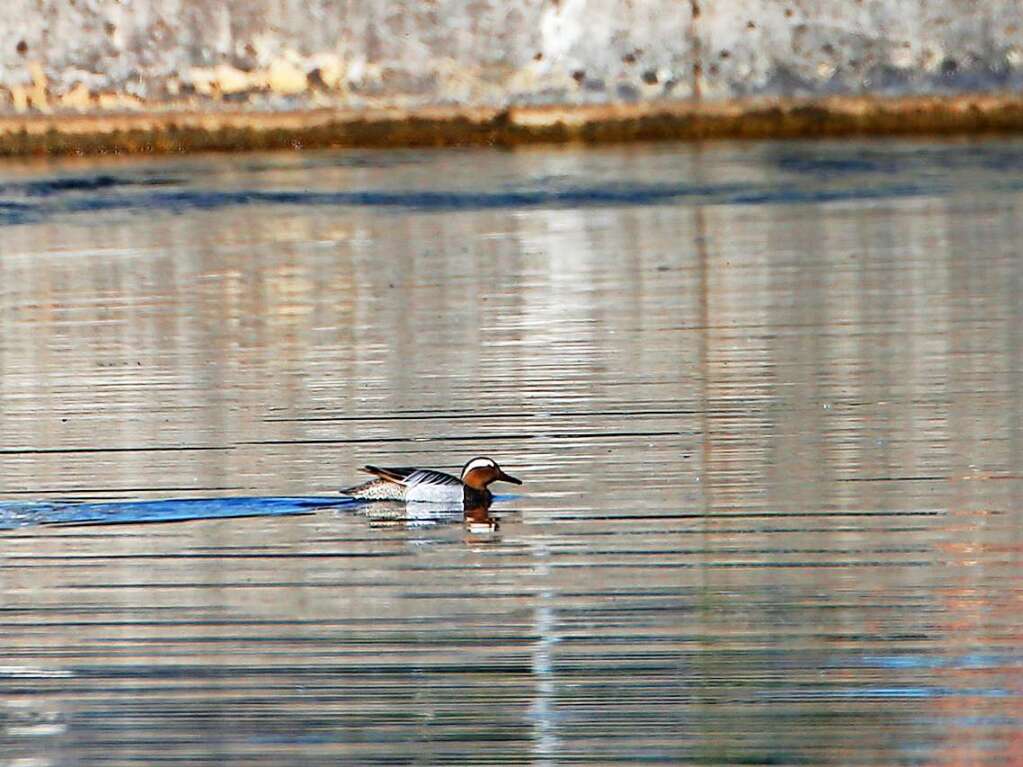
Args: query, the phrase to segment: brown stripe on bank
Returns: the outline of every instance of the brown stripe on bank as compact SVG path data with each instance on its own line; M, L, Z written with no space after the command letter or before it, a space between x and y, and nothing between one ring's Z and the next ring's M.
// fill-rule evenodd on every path
M510 146L537 143L598 143L671 140L795 138L848 136L943 135L1023 132L1023 97L1015 93L897 98L847 97L807 100L753 100L706 104L672 103L571 107L517 107L505 109L437 107L408 110L316 110L289 112L147 112L97 115L67 114L0 116L0 156L122 153L157 153L346 147Z

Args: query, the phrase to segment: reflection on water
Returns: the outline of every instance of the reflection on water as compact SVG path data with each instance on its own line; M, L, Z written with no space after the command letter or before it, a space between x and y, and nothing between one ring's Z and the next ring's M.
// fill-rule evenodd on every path
M1020 509L1023 143L891 144L766 144L569 151L310 154L6 166L0 175L0 487L7 515L73 508L137 513L150 500L215 497L211 509L266 500L294 513L227 519L211 513L170 525L18 526L0 533L0 751L11 764L232 764L559 763L1010 764L1022 759ZM364 463L457 469L476 454L490 455L525 482L520 495L496 501L485 520L332 504Z

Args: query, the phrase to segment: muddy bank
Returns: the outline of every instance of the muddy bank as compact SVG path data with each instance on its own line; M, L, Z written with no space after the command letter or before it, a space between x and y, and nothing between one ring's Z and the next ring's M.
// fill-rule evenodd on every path
M1018 132L1023 129L1023 98L1015 94L887 99L871 97L836 97L818 100L751 100L714 104L684 104L676 103L578 107L525 107L506 109L441 107L406 110L324 110L280 112L225 111L209 113L187 112L105 115L29 115L0 117L0 153L6 156L117 153L154 153L343 147L401 147L477 145L510 146L539 143L603 143L633 141L819 137L851 135L939 135Z

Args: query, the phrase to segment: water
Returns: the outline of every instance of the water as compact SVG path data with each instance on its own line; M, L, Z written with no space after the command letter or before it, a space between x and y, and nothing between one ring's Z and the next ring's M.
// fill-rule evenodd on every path
M1020 761L1023 680L1020 510L1023 142L757 144L568 150L341 153L7 164L0 171L0 526L0 759L5 765L298 764L1005 764ZM466 524L456 515L356 509L335 501L363 463L456 469L473 454L491 455L526 483L491 508L500 525Z

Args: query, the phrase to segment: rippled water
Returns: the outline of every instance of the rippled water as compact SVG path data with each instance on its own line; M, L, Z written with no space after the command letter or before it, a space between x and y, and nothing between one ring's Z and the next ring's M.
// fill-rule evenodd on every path
M1023 761L1023 517L1020 509L1023 142L766 144L636 147L589 151L339 153L7 165L0 172L0 566L0 761L7 765L292 764L1008 764ZM465 525L460 517L347 507L335 497L365 463L456 469L473 454L491 455L526 483L491 508L501 526Z

